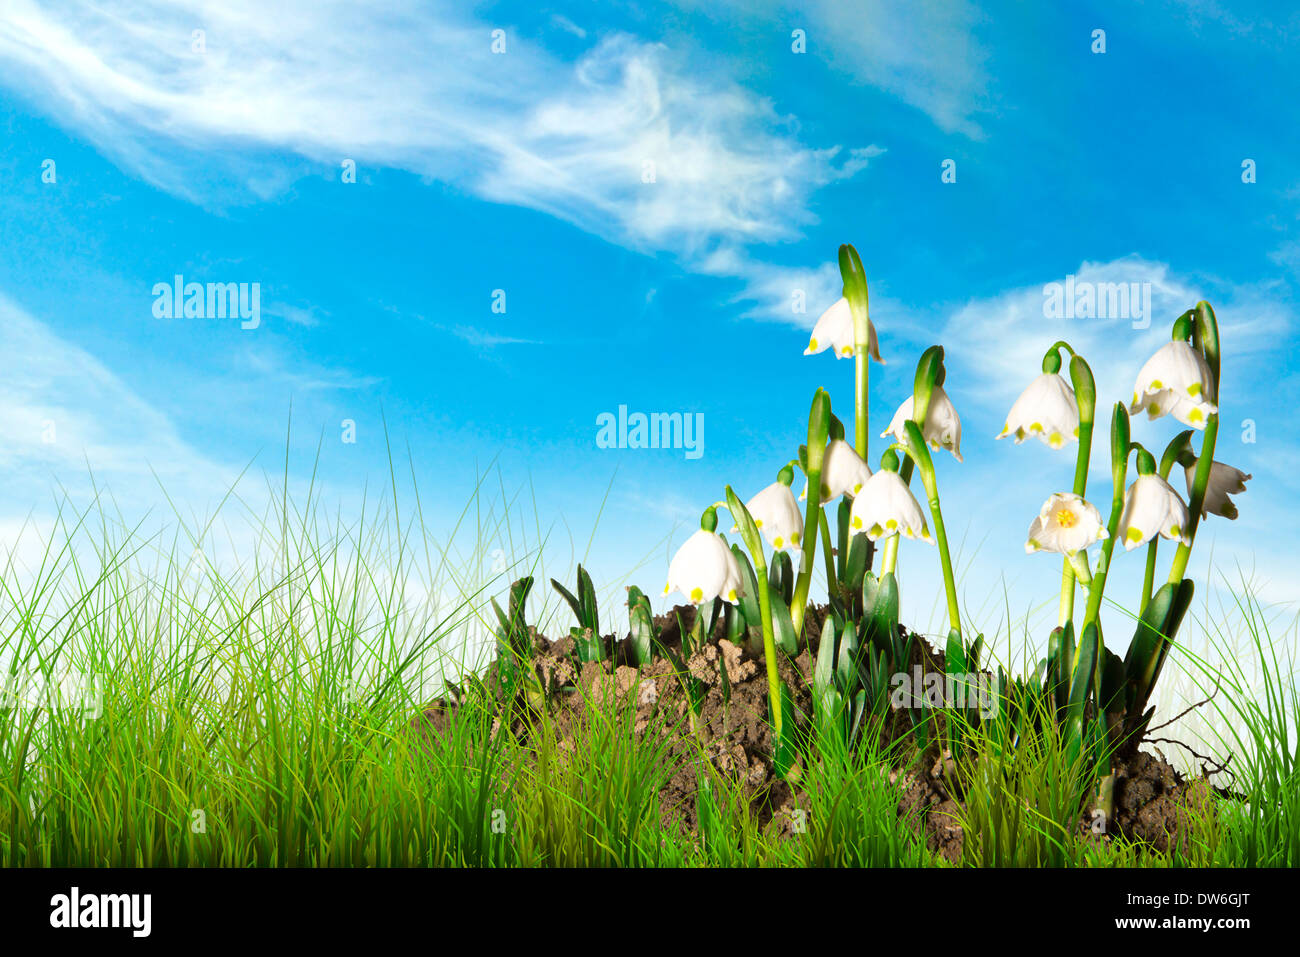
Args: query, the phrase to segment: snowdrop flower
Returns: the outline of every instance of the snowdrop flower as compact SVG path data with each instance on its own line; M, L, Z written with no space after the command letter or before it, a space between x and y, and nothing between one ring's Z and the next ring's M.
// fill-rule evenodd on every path
M1214 391L1211 371L1202 354L1184 340L1174 340L1164 345L1142 368L1137 378L1129 412L1135 414L1145 408L1151 420L1168 413L1184 424L1204 430L1208 415L1218 412L1217 405L1206 399Z
M835 439L828 444L823 460L821 476L821 504L825 504L846 494L851 498L857 495L872 476L871 470L850 444L842 439ZM807 487L799 498L807 500Z
M1083 550L1108 535L1098 509L1080 496L1071 493L1054 493L1044 504L1039 514L1031 523L1025 548L1027 554L1043 550L1069 555Z
M1035 435L1052 448L1059 449L1068 441L1078 439L1079 425L1079 413L1074 391L1061 375L1054 373L1043 373L1034 379L1014 403L1007 417L1003 430L997 435L998 439L1014 434L1016 445Z
M1139 474L1128 490L1120 522L1125 550L1129 551L1151 540L1158 534L1168 539L1191 545L1186 533L1188 522L1188 509L1178 494L1164 478L1153 472L1149 474Z
M768 486L754 496L746 505L756 525L773 547L778 550L788 547L796 547L800 545L803 532L803 518L796 500L789 486L782 481L777 481Z
M1239 514L1235 505L1228 496L1246 491L1245 482L1251 479L1252 475L1215 460L1212 464L1202 506L1202 517L1207 517L1210 512L1230 519L1236 519ZM1192 495L1197 461L1194 457L1185 468L1186 482L1189 499Z
M681 592L695 605L713 601L718 596L729 602L736 603L742 592L741 569L733 553L723 538L715 532L701 527L681 546L671 561L664 591L665 596L675 589Z
M842 297L823 313L816 323L805 355L817 354L831 347L837 358L853 357L855 346L855 335L851 308L847 298ZM870 357L879 363L884 364L879 352L878 340L874 326L868 318L869 343L868 350Z
M950 450L958 462L963 462L960 451L961 429L960 419L953 404L942 387L936 384L933 388L922 433L928 444L935 450L942 448ZM913 417L914 396L909 396L897 410L888 428L881 436L886 437L892 435L900 442L907 443L905 422Z
M896 472L883 468L873 474L853 501L849 526L855 531L864 531L871 541L897 534L934 544L925 522L921 507L907 486Z

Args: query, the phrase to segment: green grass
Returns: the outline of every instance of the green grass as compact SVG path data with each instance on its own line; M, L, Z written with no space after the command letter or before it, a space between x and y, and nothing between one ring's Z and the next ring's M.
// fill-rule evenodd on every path
M324 515L310 491L299 510L284 489L273 510L250 521L254 534L244 554L219 559L214 522L188 527L178 514L171 540L127 526L103 507L61 517L30 568L11 556L0 576L0 665L9 676L98 676L92 714L45 698L0 701L0 865L13 866L942 866L897 812L896 756L822 737L805 769L798 827L762 826L733 783L669 744L690 731L664 725L637 739L627 710L600 707L567 743L553 719L542 714L522 740L502 731L471 685L449 734L430 737L411 723L446 675L459 676L458 661L475 659L486 596L529 570L547 536L518 521L511 496L490 497L482 485L449 538L437 542L425 529L417 491L414 508L400 510L394 479L391 499L368 502L354 524ZM1020 751L1010 768L977 738L970 769L967 864L1054 866L1296 864L1300 858L1300 752L1293 729L1297 702L1294 680L1274 656L1261 698L1240 675L1216 702L1242 801L1222 801L1204 823L1191 854L1168 859L1116 842L1103 847L1077 836L1068 825L1081 808L1081 785L1050 738ZM695 834L662 825L659 786L687 763L701 769ZM518 559L502 571L484 571L497 548ZM622 607L606 601L606 629L623 627ZM1257 613L1260 656L1274 647Z

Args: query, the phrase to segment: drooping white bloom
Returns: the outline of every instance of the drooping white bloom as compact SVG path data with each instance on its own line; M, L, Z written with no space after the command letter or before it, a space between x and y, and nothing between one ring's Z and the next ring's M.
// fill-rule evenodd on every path
M1061 375L1054 373L1044 373L1036 377L1013 404L1003 429L995 438L999 438L1014 434L1017 445L1030 436L1036 436L1054 449L1060 449L1066 442L1078 439L1079 415L1074 391Z
M821 504L824 505L843 495L856 496L872 476L871 470L850 444L840 438L829 442L824 456L821 477ZM800 499L807 499L806 486Z
M1207 517L1210 512L1230 519L1237 519L1238 511L1228 495L1246 491L1245 483L1253 476L1216 460L1212 464L1202 506L1202 517ZM1189 499L1192 495L1196 465L1195 459L1185 468L1186 482Z
M1154 473L1147 475L1139 475L1128 489L1120 523L1125 549L1129 551L1146 543L1158 534L1168 539L1190 544L1186 534L1189 510L1178 494L1166 480Z
M803 517L793 493L789 486L777 480L758 493L745 505L756 525L774 548L799 547L803 532Z
M963 460L960 452L961 422L955 407L941 386L935 384L927 411L926 420L922 428L922 435L931 448L937 450L942 448L950 450L959 463ZM914 396L909 396L898 409L882 437L893 435L901 442L907 442L905 422L913 417Z
M1068 555L1085 549L1109 535L1095 506L1074 493L1054 493L1044 504L1039 514L1031 523L1025 548L1027 554L1045 550Z
M817 354L828 348L832 348L837 358L851 357L854 353L855 337L851 307L846 297L842 297L820 316L814 327L805 355ZM868 318L868 350L870 357L883 365L885 361L880 357L877 335L873 325Z
M873 474L853 501L850 517L850 527L856 532L865 532L871 541L899 533L909 539L918 538L925 542L934 543L926 525L921 507L908 487L897 473L882 469Z
M711 601L720 596L728 602L736 602L742 593L742 573L738 562L723 538L715 532L701 528L688 538L671 560L664 595L677 589L696 605Z
M1206 400L1214 391L1211 371L1203 355L1186 341L1176 340L1165 344L1143 366L1137 377L1130 413L1135 414L1145 408L1152 420L1168 413L1184 424L1204 430L1208 415L1217 412L1217 405Z

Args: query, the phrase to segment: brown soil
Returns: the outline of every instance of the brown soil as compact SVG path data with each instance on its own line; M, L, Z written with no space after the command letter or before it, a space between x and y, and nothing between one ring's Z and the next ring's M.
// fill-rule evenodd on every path
M715 771L737 785L758 825L790 830L791 812L798 804L799 764L785 781L776 776L772 764L772 738L768 722L768 686L763 656L726 640L720 630L684 664L704 689L692 739L686 695L671 661L661 656L639 671L633 667L629 640L605 636L605 661L579 663L571 636L550 641L532 629L534 664L561 745L594 710L617 704L636 709L634 734L668 733L664 740L674 772L660 789L661 823L693 832L696 828L697 764L703 754ZM1188 819L1209 797L1212 790L1203 779L1187 782L1162 758L1138 750L1116 767L1112 831L1166 853L1185 837ZM900 791L898 814L924 835L930 850L951 863L961 863L963 850L962 802L954 760L932 748L924 754L909 746L894 749L900 757L890 778ZM780 673L794 698L796 728L806 732L812 708L809 666L815 658L826 607L810 607L804 630L807 642L793 662L781 656ZM683 604L656 619L661 641L679 655L682 646L677 614L690 628L696 609ZM458 709L455 700L439 699L417 720L424 734L445 734ZM903 711L891 711L877 732L882 745L889 746L911 735L911 723ZM924 673L943 672L943 655L923 640L915 642L912 665L920 665ZM542 705L541 701L514 702L511 730L519 738L529 734L528 710ZM500 716L507 710L495 661L486 674L485 685L497 698ZM719 671L724 665L731 686L725 702ZM1081 833L1089 833L1090 808L1080 822Z

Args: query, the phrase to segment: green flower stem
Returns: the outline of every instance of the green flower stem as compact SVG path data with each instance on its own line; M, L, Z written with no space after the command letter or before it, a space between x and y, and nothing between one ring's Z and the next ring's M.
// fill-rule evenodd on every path
M1085 552L1074 552L1067 556L1067 561L1070 566L1075 577L1086 587L1090 585L1093 579L1092 575Z
M1212 413L1208 418L1195 473L1189 511L1187 538L1194 543L1210 474L1217 437L1219 413ZM1169 581L1177 583L1183 579L1190 555L1191 546L1180 541L1171 566Z
M1139 616L1144 612L1150 600L1153 589L1155 572L1157 562L1158 542L1159 536L1154 536L1148 545L1139 612Z
M1059 603L1058 626L1063 627L1066 622L1072 620L1073 616L1075 588L1074 590L1075 575L1067 555L1063 562L1062 580Z
M1124 504L1124 496L1130 446L1130 425L1128 413L1123 403L1117 403L1113 412L1111 433L1112 447L1112 477L1113 487L1112 504L1107 526L1108 535L1102 544L1102 553L1097 570L1089 590L1083 625L1085 629L1089 623L1097 621Z
M886 543L884 555L882 562L881 575L895 573L898 554L898 536L890 536Z
M1071 353L1069 371L1074 388L1079 417L1078 447L1073 487L1073 493L1081 497L1085 496L1095 416L1095 383L1089 366L1066 342L1060 341L1053 346L1044 359L1044 372L1053 367L1052 372L1060 369L1059 349L1063 348ZM1062 626L1073 618L1075 573L1068 556L1063 562L1061 594L1059 608L1058 625Z
M1213 461L1219 423L1219 413L1215 412L1208 417L1195 473L1189 509L1187 540L1194 544ZM1208 302L1200 301L1194 309L1195 323L1193 329L1195 346L1203 352L1211 372L1213 396L1209 397L1217 406L1220 393L1220 340L1216 317ZM1183 579L1190 554L1191 545L1180 543L1172 563L1169 581L1177 584Z
M914 379L913 406L912 422L920 426L925 422L934 386L942 383L944 375L942 346L936 345L928 348L919 359ZM900 536L894 535L887 540L881 574L894 571L897 563ZM907 453L907 449L900 446L905 455L898 473L904 484L909 486L914 468L912 456ZM925 448L923 440L920 445Z
M909 420L905 425L913 459L918 463L921 479L927 493L928 502L935 526L935 537L941 560L951 628L960 637L961 633L960 616L945 527L942 516L936 480L932 460L922 435L920 427L916 422Z
M780 687L771 611L771 602L767 566L764 555L761 537L750 513L728 485L725 490L728 511L732 513L751 557L757 582L761 627L768 680L769 698L773 716L774 740L781 741L783 721Z
M856 249L851 244L843 244L839 251L839 263L843 281L843 293L850 306L854 326L855 384L855 449L865 462L868 457L869 441L868 410L869 360L869 299L865 272Z
M1191 454L1190 441L1193 430L1188 429L1182 432L1169 443L1162 456L1159 467L1159 475L1167 480L1174 465L1179 463L1182 456ZM1145 611L1154 589L1155 572L1158 554L1159 536L1154 536L1148 545L1139 614Z
M809 419L806 475L808 483L807 502L799 573L792 599L791 618L796 637L801 635L815 559L817 536L816 532L821 520L821 478L831 414L829 394L823 389L818 389L814 396Z

